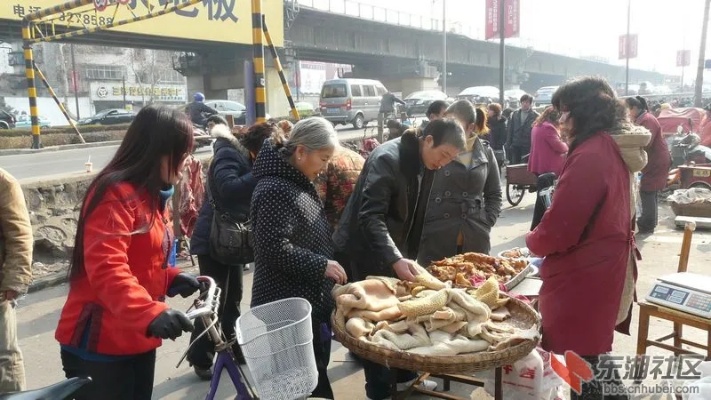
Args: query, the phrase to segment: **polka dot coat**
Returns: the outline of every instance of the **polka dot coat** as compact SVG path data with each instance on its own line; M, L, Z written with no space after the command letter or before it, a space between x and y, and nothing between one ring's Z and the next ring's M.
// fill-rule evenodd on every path
M253 174L258 180L252 199L251 210L255 251L255 269L251 305L255 306L290 297L301 297L307 299L313 307L312 315L315 320L327 321L333 308L333 301L330 295L334 282L324 277L328 260L333 258L330 226L327 220L322 203L313 184L307 177L286 161L286 156L268 140L258 155L253 167Z

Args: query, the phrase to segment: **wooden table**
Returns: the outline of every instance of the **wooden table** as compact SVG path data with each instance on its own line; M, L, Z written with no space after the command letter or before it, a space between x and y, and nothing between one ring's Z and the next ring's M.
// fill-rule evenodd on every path
M436 398L450 400L470 400L470 397L461 397L447 393L451 390L451 382L453 381L476 387L484 387L486 382L473 376L459 375L442 375L426 373L422 373L405 391L398 391L396 379L394 373L391 382L391 391L393 400L402 400L407 398L414 393L421 393ZM494 389L494 400L504 400L502 378L503 376L502 367L495 368ZM442 392L428 390L420 387L419 384L430 377L433 378L439 378L444 381Z

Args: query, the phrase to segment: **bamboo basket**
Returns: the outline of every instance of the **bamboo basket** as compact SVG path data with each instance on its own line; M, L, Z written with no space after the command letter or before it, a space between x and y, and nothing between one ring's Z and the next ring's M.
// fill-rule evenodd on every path
M354 338L345 329L345 317L341 317L334 311L332 318L333 331L337 340L345 347L358 356L385 366L389 368L398 368L413 371L427 372L433 374L464 374L487 370L511 364L529 354L538 344L536 340L526 340L511 347L499 351L470 353L453 356L425 356L404 351L394 351L370 342ZM523 329L540 326L540 317L535 310L520 300L510 297L507 307L511 315L504 323Z

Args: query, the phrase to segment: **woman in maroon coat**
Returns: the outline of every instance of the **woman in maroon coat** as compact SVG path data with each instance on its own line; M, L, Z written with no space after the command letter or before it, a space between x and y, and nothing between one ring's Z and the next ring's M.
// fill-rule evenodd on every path
M538 176L545 173L552 172L559 176L565 162L565 156L568 150L568 145L561 140L560 134L558 128L558 121L560 114L554 107L548 106L534 123L531 135L531 151L528 163L528 170Z
M631 118L637 125L642 126L649 130L652 135L650 143L645 149L648 156L648 163L643 170L640 184L641 214L637 221L639 232L645 234L652 234L657 226L658 218L658 192L665 188L671 164L671 158L668 146L662 135L660 123L649 110L647 103L643 97L638 96L625 99Z
M536 228L526 236L526 243L532 253L545 257L541 270L542 286L539 299L543 335L542 344L545 349L557 354L572 351L585 358L595 371L601 357L612 350L613 337L621 302L633 240L630 200L630 170L623 159L620 149L612 135L629 133L620 127L629 125L623 105L618 102L611 87L601 78L582 78L561 86L553 96L552 103L561 112L560 127L570 144L570 149L556 188L552 205ZM582 395L571 391L571 399L602 399L601 382L594 380L583 385Z

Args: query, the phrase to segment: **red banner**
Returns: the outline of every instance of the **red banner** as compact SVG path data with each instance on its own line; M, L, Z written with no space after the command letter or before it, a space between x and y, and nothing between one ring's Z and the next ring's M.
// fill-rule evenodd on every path
M517 37L520 32L520 0L486 0L485 19L485 27L486 25L485 36L485 40L499 38L500 34L500 7L504 7L504 34L505 38Z
M518 37L520 32L520 0L503 0L506 8L505 21L505 37L507 38Z
M690 65L691 57L691 51L689 50L681 50L677 51L677 61L676 63L677 67L685 67Z
M618 51L619 55L619 59L633 58L637 58L638 38L638 34L631 34L629 35L621 35L619 38L619 49Z

